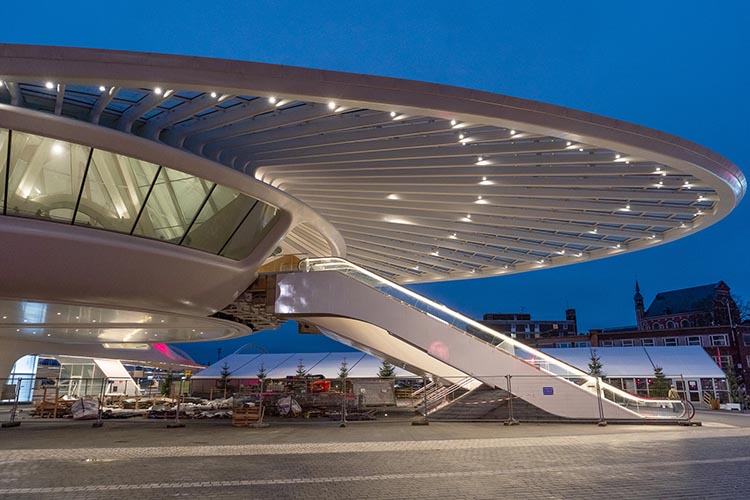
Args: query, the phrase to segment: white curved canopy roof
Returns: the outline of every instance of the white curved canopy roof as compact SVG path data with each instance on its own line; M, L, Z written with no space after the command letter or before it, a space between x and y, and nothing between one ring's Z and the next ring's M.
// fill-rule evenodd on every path
M339 236L346 242L346 258L402 283L467 278L562 265L644 248L686 236L721 219L735 207L746 191L746 179L733 163L693 143L643 127L546 104L487 93L418 82L233 61L95 50L0 45L0 102L95 123L182 149L251 175L308 204L336 227L326 234L300 224L286 237L284 251L308 256L345 252Z

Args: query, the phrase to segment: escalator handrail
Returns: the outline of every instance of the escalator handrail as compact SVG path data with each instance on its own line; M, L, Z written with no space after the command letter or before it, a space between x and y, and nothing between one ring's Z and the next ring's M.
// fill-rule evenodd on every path
M385 295L390 295L362 279L358 279L350 274L334 267L340 267L380 283L444 313L454 318L497 338L502 342L506 342L514 347L535 357L543 359L569 373L563 375L546 370L550 375L562 378L581 378L593 383L597 382L595 377L579 369L560 360L489 328L484 325L453 310L442 304L433 301L402 286L339 257L324 257L322 258L308 258L299 262L299 269L305 272L318 271L335 271L347 275L373 289ZM674 404L677 400L644 398L627 392L605 383L600 378L599 387L602 392L608 391L630 401L646 405ZM450 326L477 339L482 341L468 331L462 330L446 322ZM529 362L510 352L502 350L506 353L523 362ZM683 412L679 418L689 414L687 405L683 404ZM403 303L418 311L430 314L411 304Z

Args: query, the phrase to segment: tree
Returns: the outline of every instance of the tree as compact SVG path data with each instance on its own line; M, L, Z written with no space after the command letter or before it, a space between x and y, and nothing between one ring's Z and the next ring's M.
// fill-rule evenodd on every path
M660 367L655 367L654 372L654 378L651 385L650 390L650 396L657 398L666 398L669 392L670 385L667 379L663 373L663 369Z
M604 374L602 370L603 366L600 360L599 356L597 356L596 350L592 349L591 352L590 361L588 365L589 370L589 374L594 377L600 378L604 376Z
M165 375L161 381L159 389L162 396L169 397L171 391L171 387L174 380L171 371Z
M306 369L304 364L303 363L303 358L299 358L298 364L297 366L296 375L299 377L304 377L306 374Z
M746 321L750 321L750 301L749 301L738 295L733 295L732 297L739 311L739 323L742 323Z
M258 379L261 380L265 379L267 375L267 371L265 368L264 363L261 363L257 376Z
M348 375L349 371L347 360L345 358L340 365L339 378L345 379Z
M384 359L378 373L378 377L383 378L392 378L395 374L395 367Z
M724 369L726 376L729 391L730 401L733 403L740 403L741 401L739 391L739 384L733 366L729 365Z
M220 375L219 388L225 391L229 388L229 384L228 380L231 373L227 362L224 362Z

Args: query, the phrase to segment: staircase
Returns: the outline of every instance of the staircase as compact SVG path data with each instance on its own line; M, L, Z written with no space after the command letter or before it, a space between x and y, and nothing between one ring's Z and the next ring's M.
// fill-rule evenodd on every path
M510 419L510 394L504 390L483 385L468 393L459 400L453 401L429 415L432 420L455 421L505 421ZM517 397L513 401L513 419L525 422L532 421L565 421L562 417L547 412Z
M422 394L416 396L419 397L418 404L416 411L421 414L425 414L429 415L452 403L462 399L468 395L474 390L482 386L481 382L471 377L467 377L454 384L448 386L432 383L427 386L427 395Z

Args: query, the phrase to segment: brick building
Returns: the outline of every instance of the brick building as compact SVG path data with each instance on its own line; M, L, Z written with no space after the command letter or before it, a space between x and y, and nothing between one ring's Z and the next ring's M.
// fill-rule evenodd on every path
M721 280L717 283L658 293L648 308L644 308L643 298L637 281L634 298L637 325L631 327L595 330L590 331L591 346L614 347L645 346L680 346L685 345L702 346L721 368L733 367L740 380L750 380L750 324L740 324L740 311L726 283Z
M565 309L565 319L555 319L551 320L533 319L529 313L485 313L481 323L499 332L532 345L536 341L574 337L586 337L586 334L579 334L577 327L576 309ZM584 347L589 345L587 337L579 340L585 344L578 345L574 343L560 347Z
M733 367L740 382L750 381L750 326L749 322L741 323L740 311L726 283L720 281L712 284L658 293L646 309L639 285L636 281L634 300L636 325L615 328L593 329L587 334L557 330L557 335L530 335L516 333L515 338L536 348L605 347L702 346L721 368ZM493 327L504 333L509 332Z

